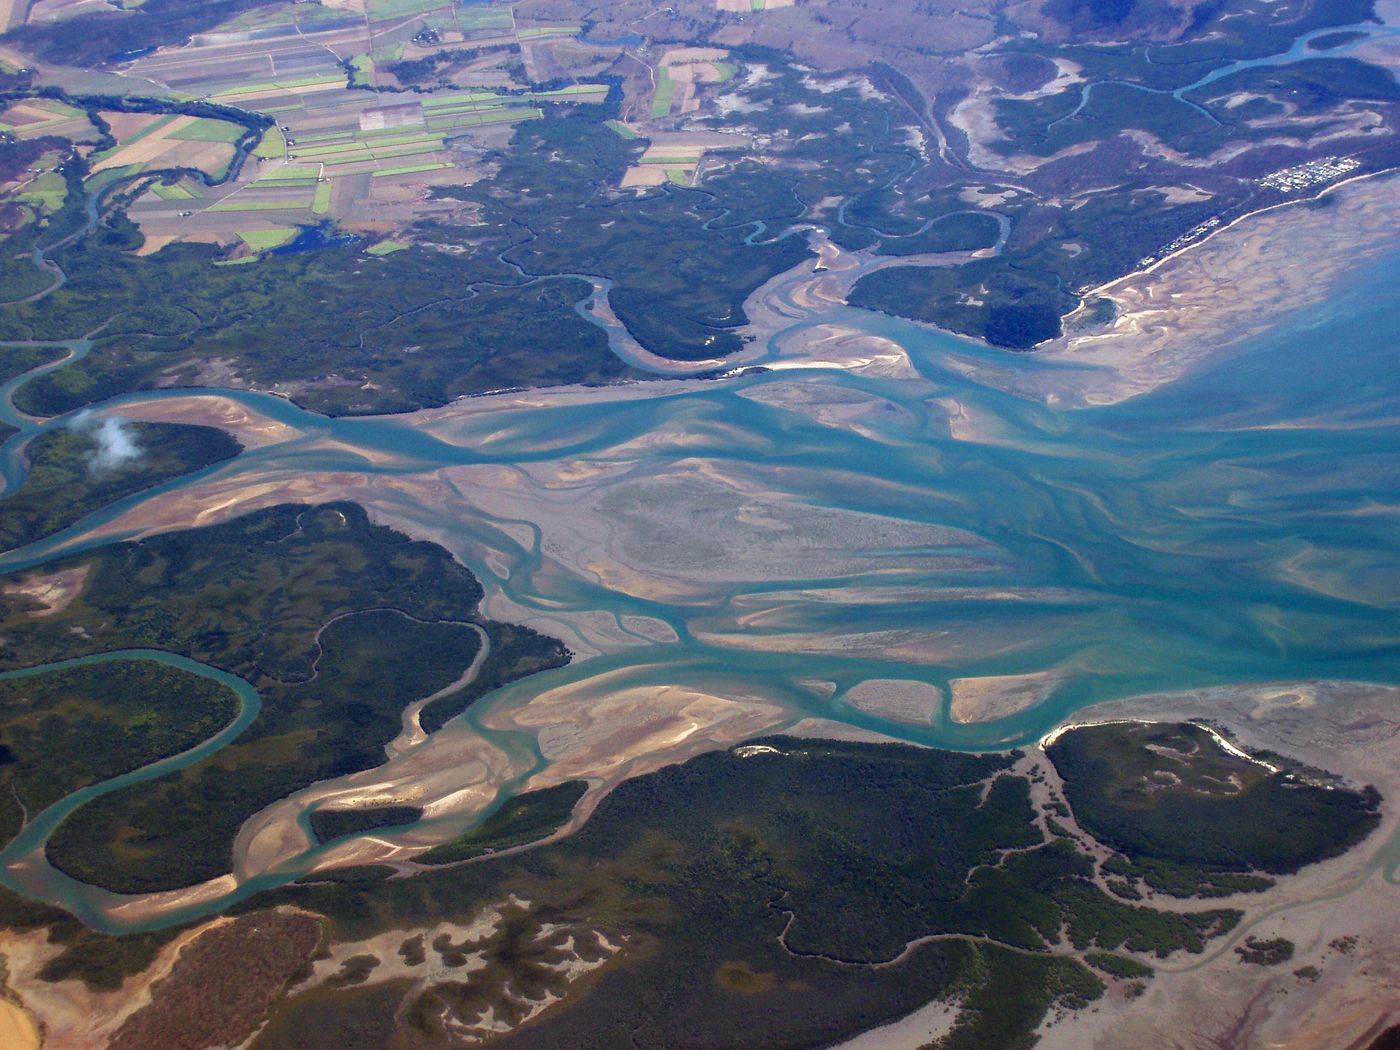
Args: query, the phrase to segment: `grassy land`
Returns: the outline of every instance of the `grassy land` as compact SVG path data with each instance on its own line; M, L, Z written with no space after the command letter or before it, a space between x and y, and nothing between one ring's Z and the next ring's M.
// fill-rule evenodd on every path
M239 237L252 249L260 252L279 247L293 240L297 234L297 229L290 227L282 227L273 229L244 231L239 233Z
M657 86L651 107L650 114L653 119L661 118L669 115L673 103L674 91L675 86L667 68L663 66L657 69Z
M243 135L246 129L234 123L210 118L201 118L193 123L170 134L170 139L207 142L236 143Z
M150 423L122 424L118 429L122 440L130 441L137 451L131 458L113 458L104 454L103 428L97 422L49 431L34 439L26 450L32 467L22 488L0 498L0 550L16 548L45 537L118 500L237 455L242 448L235 439L211 427Z
M46 572L85 567L87 578L81 595L60 611L36 618L31 600L13 594L0 597L0 668L122 648L152 647L187 655L244 677L260 691L264 706L251 727L231 746L181 772L105 796L79 810L62 825L48 844L52 862L81 879L128 892L187 885L228 870L231 843L243 818L310 782L375 766L383 760L382 746L399 731L402 707L453 682L477 653L477 633L456 620L480 623L494 640L479 680L494 683L568 660L561 644L527 630L477 619L478 584L442 549L369 524L360 507L339 504L316 508L280 507L210 528L106 547L46 567Z

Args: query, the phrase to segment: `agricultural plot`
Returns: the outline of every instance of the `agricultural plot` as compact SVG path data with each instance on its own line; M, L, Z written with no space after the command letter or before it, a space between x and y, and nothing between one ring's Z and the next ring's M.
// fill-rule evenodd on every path
M90 159L93 175L115 169L130 171L185 168L202 171L212 179L222 178L234 156L234 144L245 132L241 126L228 121L195 118L190 116L124 113L102 113L119 142L115 147L93 155Z
M752 147L752 139L746 135L704 131L698 132L657 132L649 135L649 145L636 164L625 172L621 184L623 188L655 186L668 182L677 185L689 185L701 161L708 152L746 150Z
M663 55L656 68L656 85L650 108L650 115L653 120L696 112L700 106L700 92L703 85L723 83L734 75L735 67L726 61L730 55L724 49L689 47L670 50Z
M440 0L350 0L326 4L275 5L248 11L184 44L137 56L119 67L123 75L165 85L174 96L266 114L275 121L229 183L223 184L244 128L226 121L174 114L104 112L116 144L91 157L90 189L144 173L178 169L202 170L214 186L195 178L153 180L128 208L151 253L172 242L201 242L263 250L285 231L326 221L381 237L426 216L446 217L463 210L461 202L429 198L430 187L471 184L485 172L482 156L504 143L513 124L542 118L550 106L602 103L610 90L606 83L577 82L543 91L529 91L526 70L606 70L620 51L581 42L577 24L528 24L517 27L509 7L463 7ZM0 124L21 138L52 134L95 141L98 134L80 111L49 100L28 100L0 114ZM445 67L480 81L463 88L435 78L444 55ZM434 81L409 93L392 70L412 76L415 68ZM51 179L33 189L36 201L53 200L62 189Z
M16 102L0 113L0 132L8 133L21 140L50 136L67 138L76 142L94 141L98 135L83 111L54 99L35 98Z

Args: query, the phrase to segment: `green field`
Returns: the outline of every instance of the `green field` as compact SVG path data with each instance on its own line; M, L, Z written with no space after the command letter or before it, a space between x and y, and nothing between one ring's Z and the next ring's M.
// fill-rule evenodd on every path
M406 17L452 7L452 1L434 0L367 0L367 17L373 21L381 21Z
M281 227L267 230L240 231L238 235L249 247L259 252L282 246L295 238L297 234L297 229L290 227Z
M170 134L169 138L176 140L189 141L235 143L245 134L245 128L232 122L208 118L202 118Z
M650 112L651 117L655 119L669 115L673 103L674 85L667 68L663 66L657 70L657 86Z
M392 240L386 240L375 244L366 249L367 254L375 256L385 256L408 249L411 245L404 242Z
M354 87L369 87L372 83L375 67L373 58L367 54L357 54L350 59L349 86Z
M152 192L163 200L170 201L177 201L198 199L198 195L194 193L181 183L172 183L156 182L151 188Z
M328 180L316 183L312 205L312 211L317 214L323 215L329 212L333 187L333 183Z
M382 169L373 172L371 176L375 178L416 173L451 167L447 162L435 162L422 164Z
M636 140L642 137L639 133L617 120L611 119L604 122L607 127L626 140Z

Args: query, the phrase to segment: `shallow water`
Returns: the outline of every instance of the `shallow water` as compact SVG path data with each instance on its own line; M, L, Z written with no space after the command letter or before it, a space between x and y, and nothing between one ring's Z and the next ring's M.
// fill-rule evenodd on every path
M1400 683L1400 347L1400 256L1359 272L1346 291L1292 316L1186 378L1110 408L1064 409L1051 395L1076 366L981 348L923 327L846 308L795 321L793 328L840 322L905 347L918 377L886 378L829 368L778 371L670 388L645 398L439 415L427 425L401 417L326 420L269 395L216 391L300 430L300 436L114 505L54 538L0 558L0 570L32 565L90 544L87 534L157 497L207 484L333 472L367 476L373 486L492 463L544 473L583 463L602 472L600 480L552 490L620 530L605 555L686 586L653 594L617 585L562 555L570 524L490 509L487 495L400 509L460 555L499 601L546 618L605 613L618 640L598 655L497 691L443 731L492 737L540 770L548 763L528 735L498 725L548 689L572 688L582 703L623 687L686 684L724 697L757 691L799 719L812 714L947 748L1026 744L1079 708L1113 698L1223 684L1320 678ZM1044 675L1039 703L1000 720L960 725L947 712L952 679ZM921 724L892 720L847 704L847 691L870 679L916 680L938 687L944 702ZM24 879L25 888L93 915L106 898L68 882ZM649 641L635 617L666 625L675 641ZM707 487L692 508L683 493L708 476ZM295 876L285 873L244 886L237 895ZM13 473L19 436L0 458ZM321 853L310 849L296 865L306 871Z

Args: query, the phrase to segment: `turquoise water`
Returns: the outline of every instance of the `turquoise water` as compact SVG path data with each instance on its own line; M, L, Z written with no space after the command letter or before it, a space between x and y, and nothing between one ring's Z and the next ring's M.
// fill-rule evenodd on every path
M140 660L158 663L206 678L235 692L241 705L234 720L208 740L195 747L127 773L80 789L28 819L22 831L0 852L0 883L8 888L72 908L79 916L99 923L100 917L93 906L120 901L119 896L100 892L50 867L41 852L48 838L64 819L85 803L118 790L180 769L230 744L254 721L262 705L258 693L241 678L185 657L158 650L129 649L59 661L42 666L0 673L0 681L22 679L67 669L123 661Z
M638 642L621 618L642 615L669 625L678 641L641 644L516 683L489 696L445 732L478 731L545 765L533 741L483 728L482 719L560 685L591 688L683 684L725 693L755 685L800 716L821 715L927 743L964 749L1027 743L1080 707L1124 696L1221 684L1318 678L1400 683L1400 288L1400 256L1359 272L1345 292L1281 320L1271 333L1219 354L1193 375L1118 406L1074 410L1040 397L1076 366L988 350L915 325L854 310L837 310L795 325L841 322L906 346L921 378L887 379L830 369L756 374L629 401L530 408L466 418L435 436L395 418L327 420L271 396L219 391L305 433L154 491L174 491L209 478L258 480L319 471L355 472L371 479L431 473L451 465L581 460L626 463L644 495L646 479L701 460L774 495L774 514L793 503L961 530L966 541L926 548L866 549L852 539L856 570L812 563L803 578L732 580L702 585L682 602L641 599L563 570L543 555L540 528L512 529L479 509L415 507L416 520L442 530L475 573L526 609L607 612ZM946 689L951 678L1048 672L1061 676L1042 704L998 722L961 726L940 710L926 726L888 721L846 705L844 691L869 678L911 678ZM753 399L794 383L865 395L874 407L854 429ZM0 570L23 567L84 546L87 533L151 497L150 492L121 502L51 539L0 558ZM111 895L10 870L3 881L67 904L94 921ZM957 642L899 654L874 640L910 631ZM942 402L961 403L979 426L976 441L951 436ZM788 643L795 634L817 639L866 633L873 641L853 649ZM58 821L45 814L0 860L32 850ZM837 684L829 698L802 684L811 679ZM293 876L284 875L241 887L238 897ZM0 457L10 467L18 437Z

